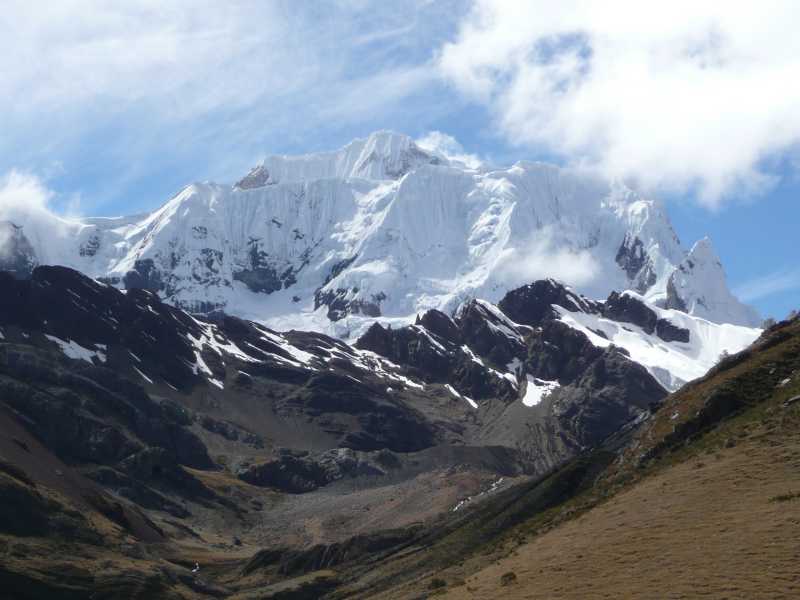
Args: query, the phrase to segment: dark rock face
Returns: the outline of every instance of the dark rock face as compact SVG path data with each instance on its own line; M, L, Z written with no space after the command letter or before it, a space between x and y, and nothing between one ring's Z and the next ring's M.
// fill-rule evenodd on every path
M203 334L201 328L189 315L165 305L151 292L136 288L124 294L63 267L37 267L29 282L9 283L0 301L0 324L6 323L43 331L62 340L72 340L86 348L94 348L96 344L122 344L143 362L136 367L152 375L160 376L178 389L186 389L199 381L192 365L196 362L194 347L187 337L191 335L197 338Z
M0 276L9 282L0 298L0 325L14 325L43 332L87 349L118 347L115 360L123 359L123 370L130 370L129 364L152 380L186 392L207 384L195 365L201 360L210 377L226 380L226 367L222 358L205 346L200 351L193 341L209 335L202 323L163 303L151 292L135 289L124 294L67 269L46 267L37 269L30 281L17 281L7 274ZM436 428L414 411L386 395L387 382L365 385L355 380L365 375L343 358L331 358L329 364L340 373L321 373L301 365L283 345L274 341L278 336L247 322L216 312L209 316L219 334L260 358L246 363L246 372L236 374L236 387L244 393L258 395L265 379L277 386L290 386L275 403L290 412L300 410L309 419L338 437L340 446L369 450L387 447L402 451L418 450L436 443ZM68 452L80 452L80 459L110 465L147 444L168 449L180 464L207 469L211 464L203 445L187 428L192 421L181 409L167 402L153 404L141 388L95 361L96 365L80 362L69 367L82 376L65 387L80 386L97 399L86 414L78 412L53 433L52 443ZM227 440L258 448L265 443L259 436L206 414L201 420L202 428ZM318 334L295 332L292 341L323 356L327 354L352 355L352 350L345 344ZM51 366L37 367L38 354L8 350L8 361L36 376ZM101 421L107 413L106 405L123 411L124 429L108 427ZM44 422L58 422L53 412L65 402L30 402L29 409L49 406L52 412L40 415ZM137 437L129 439L120 433L125 430L134 432ZM60 350L53 342L44 343L60 356ZM133 373L138 382L143 376ZM345 377L342 372L357 376Z
M233 423L215 419L207 415L203 415L200 420L200 425L208 431L221 436L230 441L239 441L257 448L262 448L265 446L264 439L260 436L254 433L247 431ZM252 385L252 378L247 375L247 385Z
M332 266L329 274L327 275L324 283L327 284L328 283L340 274L356 260L357 255L341 260L336 263Z
M79 252L80 256L95 256L101 245L101 241L98 235L92 235L89 239L80 246Z
M152 487L146 482L106 466L101 466L87 472L87 477L144 508L149 509L163 511L182 519L190 516L189 511Z
M508 292L499 303L500 309L514 322L536 327L553 315L552 305L556 304L571 311L598 312L598 307L593 303L576 295L560 284L549 279L535 282Z
M276 270L269 266L251 268L234 272L233 276L234 280L241 281L253 292L270 294L275 291L282 289L282 282Z
M6 271L12 274L17 279L28 279L37 264L35 252L32 246L20 227L9 221L0 221L0 271Z
M255 189L270 184L270 175L267 169L262 164L253 168L246 176L236 183L234 187L243 190Z
M525 361L526 371L534 376L544 380L552 381L557 380L563 384L570 383L579 377L596 359L602 355L603 350L594 346L584 334L559 321L552 320L547 322L542 326L541 331L531 336L528 341L527 356Z
M616 321L631 323L640 327L648 334L655 334L666 342L689 342L690 336L689 330L676 326L667 319L659 318L655 312L639 300L629 295L612 292L603 306L603 316Z
M393 402L387 397L378 396L369 388L347 376L331 373L325 373L312 376L306 385L292 397L292 403L302 405L305 413L313 417L324 417L330 420L330 415L350 415L351 426L341 431L343 436L339 443L340 447L364 451L378 450L384 448L398 452L412 452L435 445L436 437L435 429L413 410ZM357 423L352 424L353 417Z
M292 266L283 266L280 271L270 260L270 256L261 249L261 240L254 238L249 241L248 260L247 266L233 273L233 279L242 282L253 292L269 294L281 289L287 288L296 283L296 274L307 265L310 254L310 248L300 257L301 261L298 267Z
M690 342L690 331L686 329L677 326L667 319L659 319L656 324L656 335L665 341L670 342L676 341L686 343Z
M452 357L448 355L448 350L456 351L454 347L445 340L441 339L419 327L406 327L399 329L386 329L379 324L375 322L355 344L357 348L371 351L387 358L395 363L412 367L432 381L446 378L452 366Z
M626 235L616 255L616 262L624 271L633 285L633 289L640 293L647 291L656 282L656 274L653 268L652 263L644 248L642 241L638 237L627 234Z
M603 307L603 316L616 321L632 323L642 328L646 333L651 334L656 330L656 324L658 320L656 313L641 301L627 294L620 294L616 292L611 292Z
M146 290L157 293L165 288L161 273L155 265L153 259L144 259L135 261L133 270L127 272L122 280L126 290L139 289Z
M214 310L203 322L161 302L153 292L132 288L125 294L64 267L39 267L26 282L0 272L0 299L0 398L25 419L29 429L52 450L73 463L93 465L87 472L94 480L143 507L185 517L187 512L168 498L171 494L211 502L222 502L184 468L216 469L203 440L244 452L269 446L269 440L224 417L225 403L202 401L217 412L198 415L172 399L151 397L139 384L191 395L196 388L207 389L206 376L228 384L220 393L243 394L266 405L261 412L271 411L269 421L284 417L338 447L335 461L325 456L312 463L285 458L261 470L277 486L299 490L333 481L349 472L358 477L390 467L390 463L352 461L355 452L417 452L442 442L441 425L403 401L402 386L353 365L354 350L345 343L312 332L295 332L282 336L257 325ZM233 344L249 353L244 360L218 353L197 340L210 338L223 345ZM87 359L69 359L55 339L84 348ZM269 469L285 470L300 470L284 482ZM404 346L395 340L396 352L409 351L409 337ZM326 475L320 480L317 463L323 465ZM426 349L436 349L426 332ZM10 334L24 343L8 343ZM389 394L387 382L400 388Z
M175 488L195 498L213 498L214 494L196 478L183 469L171 453L162 448L156 447L149 447L129 456L119 464L121 470L137 480L159 484Z
M629 279L633 281L646 262L647 258L644 250L642 241L637 237L626 234L624 239L618 250L615 261L625 271Z
M688 312L688 309L683 299L680 297L674 284L674 274L669 277L666 290L667 294L666 300L664 306L665 308L678 310L684 312Z
M327 315L330 320L337 321L350 314L360 314L371 317L381 316L380 303L387 298L383 292L371 295L369 300L356 297L357 289L350 290L342 288L326 291L318 290L315 294L315 309L323 305L328 307Z
M604 350L581 374L571 386L561 389L554 403L554 412L564 428L580 447L592 447L613 433L623 424L649 409L653 403L658 404L668 394L642 366L629 360L619 349L612 346Z
M422 316L417 318L417 323L436 336L455 344L462 344L463 340L457 324L446 313L433 309L425 312Z
M215 495L181 467L187 465L202 469L215 468L203 444L188 427L191 423L184 410L168 401L156 402L138 387L105 368L55 362L51 352L34 347L2 344L0 348L0 402L13 410L27 430L50 451L72 465L90 464L89 478L143 507L166 511L182 519L189 513L157 490L166 490L194 500L213 500Z
M372 351L396 363L409 367L411 373L428 382L449 383L458 391L473 399L498 397L509 400L517 394L509 382L476 360L472 352L486 356L488 360L504 365L525 348L519 340L509 338L492 330L484 320L489 313L478 305L464 317L455 322L439 311L430 311L420 319L420 324L396 329L386 329L376 323L355 343L357 348ZM432 332L421 324L426 321L451 338L442 337ZM474 347L464 346L472 340L478 340Z
M213 464L203 444L187 427L189 423L185 415L167 402L157 403L144 393L142 389L108 370L88 366L67 370L34 352L2 347L0 351L0 390L6 403L28 418L31 429L51 448L61 456L80 461L111 465L141 450L147 444L160 447L177 461L196 468L211 468ZM36 384L49 386L45 393Z
M291 456L285 456L276 460L251 467L238 475L241 479L249 483L263 487L270 487L294 494L310 492L330 482L328 475L320 465L310 460Z
M380 455L371 455L347 449L329 451L315 457L307 456L297 456L291 453L283 453L274 460L249 467L238 475L241 479L255 485L274 488L291 493L305 493L346 477L369 476L380 476L386 474L386 466L378 462Z
M505 365L522 352L521 333L517 326L502 315L496 314L479 301L475 300L465 305L458 314L456 319L463 341L480 356L485 356L495 364L500 365Z

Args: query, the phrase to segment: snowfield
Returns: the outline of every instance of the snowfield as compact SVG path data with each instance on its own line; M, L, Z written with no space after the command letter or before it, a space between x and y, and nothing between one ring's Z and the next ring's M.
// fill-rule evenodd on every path
M270 156L236 184L194 183L181 190L158 209L146 215L72 220L21 211L10 215L30 242L37 263L69 266L122 289L131 276L172 304L200 313L216 307L279 331L297 330L318 331L352 342L377 320L388 326L410 325L421 312L435 308L451 314L468 298L483 298L488 311L509 290L537 279L554 277L589 298L605 299L611 291L631 290L664 317L692 332L689 345L667 344L636 330L589 314L562 314L563 321L585 332L597 346L614 343L625 348L670 390L708 370L723 350L736 352L757 337L758 315L729 292L721 264L708 238L698 242L688 251L681 245L663 206L616 181L609 181L581 171L537 162L519 162L507 168L465 163L420 147L406 136L382 130L335 151L297 156ZM210 332L195 343L223 352L247 355L251 348L218 348ZM500 318L497 327L510 336L520 333ZM312 358L289 350L293 362L306 363ZM70 347L64 351L86 357L86 352ZM205 370L199 355L195 368Z
M527 375L526 378L527 381L525 393L522 401L525 406L531 407L535 406L548 397L550 393L559 387L558 381L544 381Z
M621 323L604 318L600 315L572 312L560 307L555 307L560 314L561 321L584 333L595 346L606 347L613 344L629 351L631 359L643 365L668 391L674 391L687 382L703 375L716 364L723 352L735 353L752 343L761 333L762 329L725 324L719 324L675 310L665 310L651 306L657 315L690 332L689 343L667 342L655 335L649 335L636 325L629 323Z

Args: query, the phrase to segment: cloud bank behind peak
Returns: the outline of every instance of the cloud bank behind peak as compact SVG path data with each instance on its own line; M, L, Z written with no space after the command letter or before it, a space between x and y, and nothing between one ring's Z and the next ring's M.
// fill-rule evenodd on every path
M456 38L442 46L438 61L440 73L464 93L488 107L500 130L515 144L544 147L571 162L581 163L616 177L628 177L647 187L694 193L707 207L718 207L727 197L760 194L774 182L775 174L765 167L765 162L796 145L800 139L800 86L795 75L800 72L800 38L794 32L798 6L792 2L730 3L726 5L680 1L659 4L625 1L607 3L574 1L558 3L479 0L461 24Z

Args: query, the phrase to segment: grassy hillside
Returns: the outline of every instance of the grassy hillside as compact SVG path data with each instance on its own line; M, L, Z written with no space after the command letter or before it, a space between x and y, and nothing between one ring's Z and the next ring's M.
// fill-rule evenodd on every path
M800 579L796 567L800 549L800 399L800 319L774 326L750 349L722 361L711 373L669 397L657 413L644 425L624 451L590 483L563 489L562 501L546 506L530 506L531 514L493 533L490 540L469 550L451 548L449 565L440 568L443 544L439 539L415 553L414 564L428 567L414 571L414 577L400 577L379 595L386 598L446 597L451 598L684 598L695 597L725 598L800 597ZM461 528L460 537L486 529L486 519L477 511ZM390 561L371 571L372 582L380 584L379 572L395 572L391 562L409 562L407 558ZM546 480L531 485L538 490L575 469L575 462ZM355 597L370 597L378 588L352 587ZM518 495L516 503L527 503L531 491Z

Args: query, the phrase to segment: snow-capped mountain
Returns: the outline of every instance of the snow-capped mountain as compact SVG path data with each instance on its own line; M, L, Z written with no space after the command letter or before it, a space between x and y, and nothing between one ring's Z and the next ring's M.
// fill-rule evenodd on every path
M754 324L758 323L758 315L754 310L741 304L727 288L721 262L712 245L710 239L706 237L696 242L684 260L680 263L667 281L667 295L665 308L673 308L717 322Z
M543 277L555 277L591 298L605 298L611 290L633 290L653 306L682 310L712 322L757 326L757 313L734 298L727 288L723 269L708 240L701 241L688 252L681 245L662 206L617 183L574 170L541 163L520 162L509 168L468 167L432 150L423 149L407 136L380 131L336 151L299 156L271 156L234 185L195 183L184 188L159 209L147 215L43 224L20 215L15 221L32 249L31 262L66 265L119 287L150 289L175 305L198 311L220 308L283 330L292 328L323 331L351 339L363 332L375 318L405 324L428 308L451 312L473 296L497 303L507 290Z

